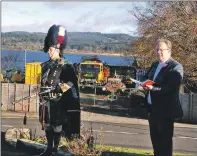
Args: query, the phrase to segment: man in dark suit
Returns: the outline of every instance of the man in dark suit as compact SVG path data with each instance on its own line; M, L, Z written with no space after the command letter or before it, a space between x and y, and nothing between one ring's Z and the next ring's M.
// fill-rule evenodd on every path
M147 107L149 119L150 134L153 147L154 151L154 156L172 156L173 147L173 143L172 139L174 130L174 124L175 118L179 118L183 116L183 112L181 106L179 98L179 91L183 76L183 68L181 64L173 59L171 55L172 46L170 41L165 39L157 39L155 46L155 54L158 60L158 61L154 62L149 69L144 78L152 80L156 83L153 85L148 85L143 89L147 90L145 106Z

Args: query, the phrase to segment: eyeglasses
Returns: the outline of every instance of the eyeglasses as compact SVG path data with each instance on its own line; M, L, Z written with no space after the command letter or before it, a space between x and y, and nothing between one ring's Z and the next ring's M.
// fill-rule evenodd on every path
M165 50L170 50L168 49L156 49L156 51L160 51L163 52Z

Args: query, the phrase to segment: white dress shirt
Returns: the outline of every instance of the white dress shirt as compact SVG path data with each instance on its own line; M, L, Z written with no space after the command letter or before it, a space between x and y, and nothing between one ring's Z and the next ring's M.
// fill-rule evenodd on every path
M156 70L154 75L153 80L154 81L160 71L163 66L164 68L165 62L159 62L159 63ZM150 92L149 90L148 97L148 103L151 104L152 104L150 93Z

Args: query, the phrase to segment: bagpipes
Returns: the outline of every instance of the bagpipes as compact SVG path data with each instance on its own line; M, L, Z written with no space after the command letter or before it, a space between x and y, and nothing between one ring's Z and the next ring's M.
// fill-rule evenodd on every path
M40 104L42 108L42 112L41 113L42 115L41 116L42 118L40 122L41 122L41 126L42 126L41 130L44 130L45 124L45 118L46 108L46 104L45 106L46 101L41 97L40 98L40 102L41 100Z
M48 89L42 92L36 93L30 96L23 97L23 98L12 102L12 104L14 104L20 102L20 101L29 99L37 96L37 95L41 95L46 93L50 93L51 91L55 89L56 88L52 86L50 87L39 87L42 89Z
M46 101L42 98L42 95L47 93L51 93L51 91L52 91L56 88L53 86L49 86L51 87L40 87L40 89L46 89L45 91L39 92L34 94L30 96L25 97L21 98L23 99L17 100L11 103L14 104L20 102L20 101L29 99L37 96L37 95L39 96L39 100L40 104L42 107L42 114L41 112L42 116L42 122L41 120L42 130L44 130L45 122L45 117L46 109L45 105ZM27 117L26 113L27 114L25 110L25 114L23 120L23 125L26 125L27 123Z

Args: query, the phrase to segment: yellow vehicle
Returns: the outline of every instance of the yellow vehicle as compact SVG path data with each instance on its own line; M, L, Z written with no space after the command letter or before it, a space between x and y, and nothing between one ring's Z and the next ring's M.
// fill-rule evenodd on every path
M105 64L95 56L92 56L88 57L84 57L83 56L82 61L79 65L79 83L85 85L102 85L106 84L108 76L109 76L109 70L107 69L107 65Z
M26 63L25 74L25 84L40 84L41 80L41 70L42 70L41 66L41 62L33 62L29 63Z

